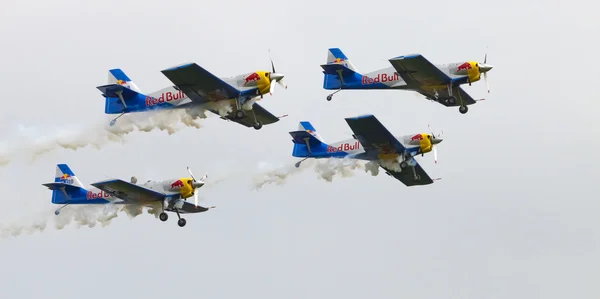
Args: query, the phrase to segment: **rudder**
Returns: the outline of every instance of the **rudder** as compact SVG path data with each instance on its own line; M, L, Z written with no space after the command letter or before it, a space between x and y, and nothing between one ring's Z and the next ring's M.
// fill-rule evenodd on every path
M125 72L118 68L114 69L109 70L108 75L108 84L118 84L118 85L126 87L139 93L141 93L141 91L137 86L125 73Z

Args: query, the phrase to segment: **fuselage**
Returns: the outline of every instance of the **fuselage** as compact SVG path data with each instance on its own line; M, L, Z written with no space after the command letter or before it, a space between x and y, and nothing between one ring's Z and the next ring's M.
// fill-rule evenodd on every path
M181 178L177 179L161 180L156 181L150 180L144 183L138 184L138 185L157 192L165 194L168 197L172 199L184 199L193 196L195 189L202 187L203 183L195 183L192 178ZM76 196L75 200L73 200L71 204L125 204L130 203L117 197L112 196L106 192L95 187L85 189L84 193L72 196Z
M388 67L363 74L355 73L350 78L344 77L344 83L340 89L402 89L406 90L431 89L440 89L447 88L446 84L441 86L433 85L420 85L408 84L398 73L394 67ZM479 81L481 74L477 68L478 63L473 61L462 62L434 65L441 71L452 79L457 81L452 84L462 84ZM323 88L330 90L338 89L340 87L333 84Z
M141 112L158 109L176 109L191 108L197 105L208 104L210 109L210 103L218 100L209 100L207 97L207 102L201 103L194 102L175 86L171 85L151 93L145 94L139 93L136 99L127 103L127 112ZM242 103L253 99L259 100L262 95L269 93L271 81L270 78L270 72L264 71L255 71L255 72L229 77L220 77L219 79L239 90ZM120 114L122 111L119 98L108 98L105 110L105 114ZM235 99L221 99L234 103ZM124 86L129 87L125 82Z
M390 145L379 149L378 155L369 154L365 151L363 146L358 139L352 138L325 145L322 150L318 151L314 150L310 157L317 158L348 158L364 160L394 159L398 157L400 153ZM420 133L416 134L395 137L406 149L407 153L413 156L419 154L424 154L430 152L433 146L432 136L429 134Z

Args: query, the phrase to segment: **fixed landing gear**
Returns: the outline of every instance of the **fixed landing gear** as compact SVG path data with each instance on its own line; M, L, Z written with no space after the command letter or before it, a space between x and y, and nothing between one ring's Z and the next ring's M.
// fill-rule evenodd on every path
M300 162L295 163L295 167L298 168L299 168L301 163L309 158L305 158L299 161Z
M243 110L239 109L240 110L237 110L235 115L236 117L236 118L240 119L245 117L245 112Z
M447 103L450 105L455 105L456 103L456 98L453 96L452 96L447 99Z
M162 212L161 214L160 212L159 219L164 222L168 220L168 214L164 212Z
M406 169L408 167L408 163L406 161L402 161L400 164L400 168L402 169Z
M62 206L56 210L55 210L54 214L58 216L59 215L61 210L70 204L68 203Z
M186 221L183 217L182 219L177 209L175 209L175 213L176 212L179 219L178 222L177 222L180 227L184 227L186 225Z
M466 106L462 106L459 108L459 112L462 114L466 114L468 111L468 107Z
M253 126L254 129L259 130L262 128L263 124L259 121L257 121Z
M339 89L327 96L327 101L331 101L333 96L333 95L342 90L341 88Z

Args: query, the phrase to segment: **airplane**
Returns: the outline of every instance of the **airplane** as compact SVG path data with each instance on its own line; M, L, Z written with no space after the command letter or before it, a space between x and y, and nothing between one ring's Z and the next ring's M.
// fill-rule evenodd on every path
M484 62L469 61L439 65L434 65L420 54L414 54L396 57L388 60L393 66L363 74L362 75L344 53L338 48L330 48L328 52L327 63L322 65L324 75L323 88L327 90L337 90L327 96L327 100L331 101L334 94L342 90L378 90L395 89L416 91L428 99L439 103L447 107L459 106L459 112L463 114L468 113L468 106L484 99L475 100L462 89L460 85L473 83L479 81L483 73L489 94L489 86L487 80L487 74L494 66L487 64L487 54L485 54Z
M207 211L215 207L203 207L198 205L198 195L195 190L204 186L207 175L203 176L199 181L195 179L188 166L188 171L191 177L158 181L150 180L142 184L137 184L137 178L132 177L130 183L119 179L113 179L92 183L90 188L85 188L81 182L67 164L57 164L54 183L41 184L53 191L51 203L63 205L55 211L55 215L59 215L61 210L69 205L123 204L130 204L148 206L160 202L162 206L162 211L159 215L159 219L164 222L168 219L167 211L176 213L179 219L177 224L183 228L186 224L186 220L179 214L198 213ZM194 195L194 205L186 200Z
M153 110L174 109L189 109L201 105L216 114L220 115L221 119L233 121L245 126L259 130L264 125L275 123L287 115L277 117L255 102L268 93L272 96L276 82L287 90L287 85L283 82L284 75L275 71L273 61L271 60L272 71L257 70L253 72L226 78L219 78L195 63L189 63L166 69L161 71L175 86L169 86L149 94L143 94L134 82L120 69L110 69L108 77L108 84L97 87L106 99L105 108L105 114L120 114L110 122L111 126L115 124L117 119L126 113L141 112ZM220 114L214 104L223 104L231 105L232 112Z
M292 156L304 158L294 165L298 168L302 162L310 158L320 159L325 158L344 158L374 161L390 175L397 179L407 186L424 185L432 184L434 181L417 162L414 157L420 154L421 156L433 150L436 164L437 162L437 151L435 146L444 140L438 135L422 133L395 137L383 126L374 115L365 115L345 119L353 132L353 138L333 143L326 143L311 123L307 121L300 121L298 130L290 132L294 146Z

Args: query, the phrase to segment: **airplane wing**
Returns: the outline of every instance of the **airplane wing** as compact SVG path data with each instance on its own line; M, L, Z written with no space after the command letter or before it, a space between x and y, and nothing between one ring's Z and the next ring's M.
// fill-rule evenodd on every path
M365 150L368 154L376 152L378 154L382 154L401 153L405 151L405 147L381 124L375 116L371 115L366 115L350 118L344 118Z
M233 111L226 116L221 118L233 121L238 123L247 127L252 127L254 124L254 117L264 125L271 124L279 121L279 118L274 115L258 104L254 103L251 111L245 111L244 110L245 114L244 118L239 119L235 117L236 109L235 105L232 105ZM216 111L210 110L215 113L220 114Z
M445 85L452 81L450 77L430 62L420 54L413 54L415 55L400 56L389 60L392 65L407 84L419 86L424 85L428 86Z
M209 210L209 208L204 207L200 206L196 206L196 205L190 202L186 201L181 201L183 202L183 206L177 210L182 214L193 213L197 213L204 212Z
M400 181L407 186L424 185L432 184L434 182L419 164L416 161L412 162L417 164L413 168L420 177L420 180L415 180L413 171L409 167L401 172L397 172L385 167L381 166L387 173Z
M214 75L201 67L195 63L191 63L167 69L161 71L174 85L186 94L192 101L202 103L213 101L236 98L240 93L240 91Z
M456 103L453 105L448 104L446 101L439 102L439 103L448 107L453 106L461 106L460 99L464 100L465 105L471 105L477 102L463 89L459 86L455 86L452 91L453 95L456 99ZM431 99L435 99L435 95L434 92L421 90L418 90L418 92L427 97ZM443 99L449 97L448 90L446 89L438 90L438 97ZM460 92L460 97L458 96Z
M91 185L100 189L111 195L112 195L126 201L144 202L153 201L161 201L165 199L165 194L157 192L141 186L137 185L118 179L109 180L93 183Z

